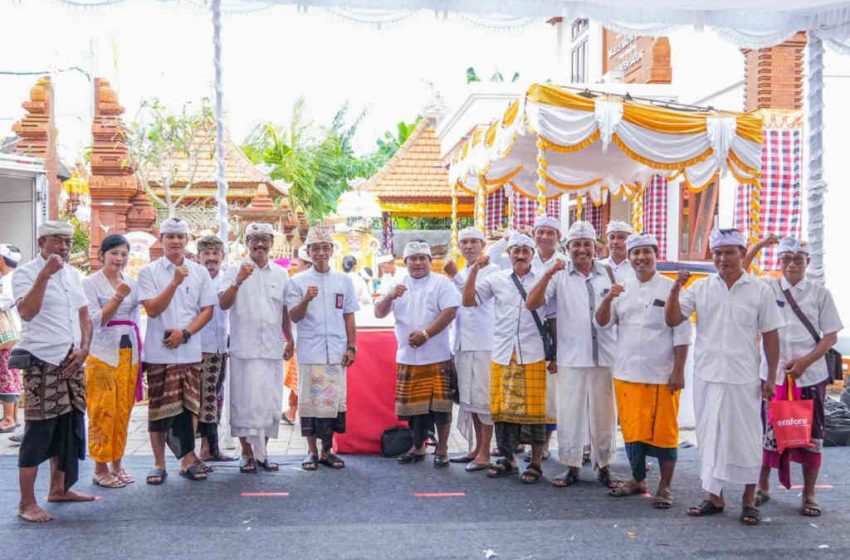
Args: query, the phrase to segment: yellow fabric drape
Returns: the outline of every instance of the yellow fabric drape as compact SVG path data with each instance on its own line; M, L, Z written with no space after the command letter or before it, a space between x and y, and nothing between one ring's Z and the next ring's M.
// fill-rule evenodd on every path
M135 390L138 371L138 363L132 364L132 348L124 348L119 351L119 361L117 367L113 367L92 356L88 358L85 369L86 393L88 420L89 453L92 459L99 463L109 463L120 459L124 456L130 415L135 402Z
M380 205L383 212L391 213L398 216L421 217L451 217L452 213L452 207L451 203L382 203ZM473 204L458 204L458 215L464 217L472 216L474 209Z

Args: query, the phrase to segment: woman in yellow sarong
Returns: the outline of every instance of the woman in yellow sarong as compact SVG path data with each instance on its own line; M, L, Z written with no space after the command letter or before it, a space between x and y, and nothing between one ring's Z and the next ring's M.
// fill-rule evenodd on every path
M83 281L94 332L85 371L87 394L89 453L96 464L92 483L105 488L121 488L135 480L124 468L122 462L127 441L128 426L131 412L136 400L141 397L139 371L141 348L138 326L140 311L135 281L123 273L129 254L129 243L123 235L113 234L104 238L99 253L103 268Z

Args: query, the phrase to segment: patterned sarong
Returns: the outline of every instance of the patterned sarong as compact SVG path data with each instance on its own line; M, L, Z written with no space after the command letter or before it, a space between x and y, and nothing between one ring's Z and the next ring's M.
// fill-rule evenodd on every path
M678 414L680 391L671 393L668 385L636 383L615 379L614 381L619 421L625 443L643 443L657 448L676 449L679 443Z
M18 398L22 391L22 383L19 371L8 367L8 360L11 352L10 348L0 349L0 401L7 402L17 402Z
M451 413L452 409L451 388L451 377L452 361L422 365L397 364L396 393L396 415L407 417L427 414L432 412Z
M493 362L491 372L491 413L494 422L503 422L517 424L546 424L546 378L547 374L545 360L525 365L517 364L515 353L511 358L510 364L504 366Z
M86 411L86 397L84 377L82 368L66 379L62 377L62 366L54 366L38 360L38 364L32 368L24 371L24 417L27 422L51 419L71 412L75 409L83 413Z
M201 407L199 417L199 422L209 424L218 424L221 413L223 390L223 384L227 360L227 354L203 353L201 365L202 373L200 385L200 399Z
M152 422L180 415L184 409L196 415L200 413L200 384L202 372L200 363L186 364L155 364L145 363L144 366L147 377L149 401L148 422Z
M130 415L135 402L136 381L138 373L138 365L132 363L133 353L132 348L124 348L119 351L119 360L116 368L92 356L88 358L85 370L85 376L87 393L89 454L97 463L108 463L123 458L126 445Z

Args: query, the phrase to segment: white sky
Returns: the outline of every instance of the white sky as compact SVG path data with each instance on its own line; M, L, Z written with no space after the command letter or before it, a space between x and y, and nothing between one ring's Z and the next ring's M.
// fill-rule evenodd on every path
M375 139L400 120L411 120L428 101L431 82L453 107L462 101L466 94L465 69L471 65L486 79L498 68L507 79L518 70L524 82L563 79L567 64L557 62L555 29L541 21L515 30L489 30L459 16L446 17L425 13L380 27L351 21L317 8L299 14L296 7L282 6L250 14L224 15L223 22L225 105L230 133L240 143L258 122L287 123L294 99L305 95L311 119L326 124L340 105L349 100L353 115L365 108L369 110L355 143L359 152L372 151ZM186 3L163 3L139 0L99 9L75 9L47 0L30 0L21 3L0 0L0 71L31 71L79 66L99 77L109 77L130 120L143 98L158 97L175 110L186 101L212 95L213 77L211 16L205 9ZM89 142L92 96L89 80L78 72L63 72L54 77L61 156L69 163ZM24 112L20 107L37 76L23 77L0 75L0 137L11 135L10 125Z

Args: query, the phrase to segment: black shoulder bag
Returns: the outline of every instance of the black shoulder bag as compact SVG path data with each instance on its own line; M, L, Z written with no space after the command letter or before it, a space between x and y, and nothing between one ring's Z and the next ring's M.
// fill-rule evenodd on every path
M795 314L814 339L816 344L820 343L821 337L808 318L802 311L789 290L783 290L778 280L777 283L785 298ZM830 348L824 356L826 360L830 384L843 379L843 367L842 356L835 348Z
M552 339L550 329L544 323L539 316L536 310L530 311L543 342L545 358L546 361L556 361L556 345ZM524 302L527 298L527 295L516 273L512 273L511 277Z

